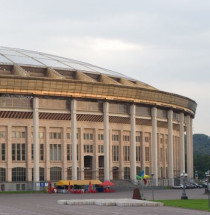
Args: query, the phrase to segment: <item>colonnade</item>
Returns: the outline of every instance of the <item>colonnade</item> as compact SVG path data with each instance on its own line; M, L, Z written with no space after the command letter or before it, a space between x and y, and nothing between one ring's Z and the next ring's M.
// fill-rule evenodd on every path
M186 120L183 112L181 112L179 118L180 156L180 172L185 171L185 161L184 126L186 126L187 159L187 172L189 178L193 178L193 150L192 127L192 119L189 114L186 116ZM39 99L35 97L33 100L33 121L34 161L34 181L35 183L39 181L39 115ZM153 181L153 185L158 186L158 164L157 160L158 158L157 135L158 126L157 125L158 120L157 115L157 107L152 107L151 112L152 129L151 142L151 154L152 152L151 161L152 168L151 172L154 174ZM110 180L110 159L109 126L109 102L105 101L103 104L104 133L104 180ZM71 133L72 155L72 180L78 179L77 172L77 117L76 119L77 113L76 109L77 103L76 99L71 99ZM136 181L136 108L135 104L131 104L130 109L130 125L131 131L130 154L130 177L132 181ZM169 185L173 186L174 184L173 154L173 111L171 108L168 112L168 117L167 121L168 125L168 169Z

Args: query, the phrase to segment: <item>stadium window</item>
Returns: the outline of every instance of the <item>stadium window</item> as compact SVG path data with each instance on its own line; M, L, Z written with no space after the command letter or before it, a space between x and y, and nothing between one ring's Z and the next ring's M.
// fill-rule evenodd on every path
M50 180L55 181L61 180L62 178L62 168L58 167L51 167L50 170Z
M72 150L72 145L71 144L67 144L67 160L72 160L72 152L71 154Z
M15 143L13 143L12 146L12 160L15 161L21 161L25 160L25 144Z
M66 138L69 139L70 139L70 133L66 133Z
M61 150L61 144L50 144L50 160L53 161L61 161L61 153L62 155Z
M136 142L141 142L141 136L136 136Z
M85 144L84 145L84 152L87 153L92 153L93 151L93 145Z
M112 148L112 160L115 161L119 161L119 146L115 145L113 145Z
M114 135L113 133L112 137L112 141L118 141L119 139L119 135Z
M104 153L104 146L102 145L98 145L98 153Z
M130 136L126 135L123 135L123 141L130 141Z
M98 134L98 140L104 140L104 135L102 134Z
M149 161L150 160L149 157L149 147L145 147L145 161Z
M149 142L149 137L145 137L145 142Z
M141 161L141 147L140 146L136 146L136 161Z
M0 131L0 138L5 138L5 131Z
M123 155L124 161L130 161L130 147L128 146L123 146Z

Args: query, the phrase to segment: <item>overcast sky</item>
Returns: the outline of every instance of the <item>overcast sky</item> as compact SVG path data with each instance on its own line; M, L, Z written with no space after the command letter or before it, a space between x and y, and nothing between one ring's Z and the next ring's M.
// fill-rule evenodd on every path
M90 63L116 71L149 84L161 90L179 94L190 98L196 101L198 105L193 127L195 133L203 133L210 136L210 0L108 0L32 0L0 0L0 46L26 49L48 53L66 57Z

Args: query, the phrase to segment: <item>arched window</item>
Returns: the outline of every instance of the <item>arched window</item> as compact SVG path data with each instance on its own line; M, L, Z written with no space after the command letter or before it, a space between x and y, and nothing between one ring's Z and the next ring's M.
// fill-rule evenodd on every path
M50 180L55 181L61 180L62 178L62 168L58 167L51 167L50 170Z
M6 169L4 168L0 168L0 182L5 182L6 180Z
M26 181L26 168L20 167L15 167L17 168L12 168L12 181L15 182L22 181Z
M124 179L130 179L130 168L128 167L124 167Z

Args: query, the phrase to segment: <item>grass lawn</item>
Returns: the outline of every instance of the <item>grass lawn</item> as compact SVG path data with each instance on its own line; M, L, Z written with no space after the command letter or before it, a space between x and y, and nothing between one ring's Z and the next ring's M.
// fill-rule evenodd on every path
M210 212L210 210L208 206L208 199L190 199L186 200L157 200L157 202L161 202L164 203L165 206L179 207L181 208L192 209L208 211Z
M1 193L0 191L0 195L3 194L29 194L44 193L48 193L45 191L2 191Z

